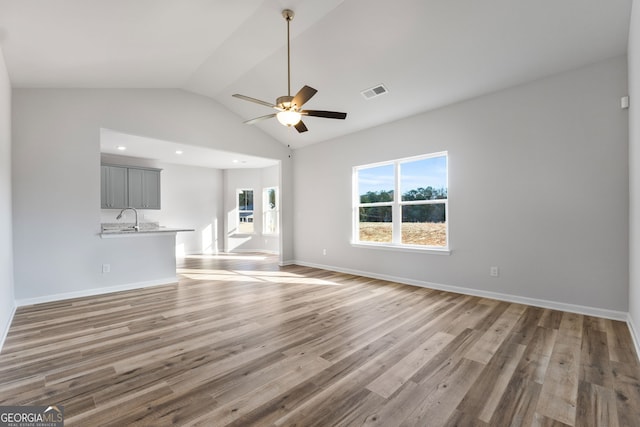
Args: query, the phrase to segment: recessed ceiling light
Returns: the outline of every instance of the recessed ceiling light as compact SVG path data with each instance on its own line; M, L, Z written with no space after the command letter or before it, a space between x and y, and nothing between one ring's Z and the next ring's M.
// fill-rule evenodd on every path
M175 153L179 155L183 154L183 151L181 150L176 150Z
M239 163L239 160L235 159L231 162L235 163Z
M127 150L126 149L126 147L124 146L117 146L117 149L121 151Z

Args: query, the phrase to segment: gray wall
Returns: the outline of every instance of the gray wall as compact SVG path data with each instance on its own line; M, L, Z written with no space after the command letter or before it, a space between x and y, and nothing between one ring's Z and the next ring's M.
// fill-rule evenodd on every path
M638 350L640 351L640 2L636 0L633 2L628 49L630 106L629 135L630 208L629 212L630 230L630 251L629 255L630 277L629 300L629 314Z
M620 57L419 115L294 151L295 259L300 263L432 286L464 288L465 292L503 297L525 302L618 317L626 317L628 290L628 123L627 111L620 109L620 97L627 92L627 58ZM350 246L352 166L445 150L449 151L450 256L360 248ZM500 278L489 277L490 266L500 266Z
M13 93L13 193L15 294L17 299L36 299L44 296L77 292L135 282L138 274L148 278L146 271L130 272L134 277L120 276L115 284L115 265L108 276L101 273L101 263L116 255L113 240L99 239L100 217L99 128L106 128L125 133L283 160L288 159L289 149L254 128L243 125L241 119L210 99L179 90L79 90L15 89ZM291 163L283 161L283 182L290 183ZM284 253L292 254L291 243L285 239ZM159 267L150 263L144 267L150 273ZM153 281L161 277L149 277Z
M10 324L14 307L13 262L12 235L12 226L11 157L11 87L2 51L0 47L0 350Z

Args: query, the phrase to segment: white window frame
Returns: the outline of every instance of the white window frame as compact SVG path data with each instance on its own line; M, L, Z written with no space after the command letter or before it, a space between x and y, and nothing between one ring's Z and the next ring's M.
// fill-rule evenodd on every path
M448 182L449 170L449 159L447 150L428 154L357 166L353 167L352 184L352 200L353 204L352 213L352 246L358 247L415 252L423 252L444 255L450 255L449 214L449 207L448 203L450 195ZM401 201L402 195L400 191L400 178L402 164L436 157L445 157L447 171L446 178L447 198L443 199L408 201ZM402 207L409 205L421 205L424 204L444 204L445 214L446 247L405 244L401 242L402 236ZM361 203L358 178L358 172L365 169L389 165L394 165L394 196L392 202ZM392 242L368 242L359 240L360 232L359 228L360 224L359 212L361 207L373 207L377 206L392 206Z
M279 216L280 212L279 207L280 206L279 189L277 186L272 186L263 188L262 196L263 200L263 235L275 236L279 234ZM265 231L268 223L267 217L271 212L275 217L275 231L273 232ZM275 208L271 209L268 204L268 190L275 190Z

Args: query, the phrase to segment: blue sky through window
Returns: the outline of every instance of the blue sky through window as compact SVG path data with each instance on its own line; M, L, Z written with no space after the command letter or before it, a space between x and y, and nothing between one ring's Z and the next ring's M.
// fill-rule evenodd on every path
M447 172L446 157L442 156L423 159L400 164L400 192L403 194L412 189L432 187L435 189L447 188Z
M410 190L420 188L433 187L434 189L447 188L447 167L446 156L439 156L401 163L400 168L401 179L400 190L402 194ZM394 190L394 164L385 165L362 169L358 169L358 184L359 194L363 195L370 191L372 192L389 191Z
M392 164L358 170L358 187L360 195L364 195L368 192L392 191L394 188L394 165Z

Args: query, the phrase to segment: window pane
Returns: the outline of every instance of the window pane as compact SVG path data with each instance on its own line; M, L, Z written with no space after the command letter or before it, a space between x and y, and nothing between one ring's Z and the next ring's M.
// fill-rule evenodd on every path
M386 242L388 243L392 241L392 206L377 206L375 207L363 207L359 208L359 240L366 242Z
M253 211L253 190L239 190L239 196L238 203L240 211Z
M402 206L402 213L401 242L404 244L447 247L446 222L446 205L443 203L431 204L409 205Z
M270 187L263 189L263 234L278 234L278 210L277 206L278 200L277 191L277 187Z
M241 233L254 233L254 228L253 219L254 221L253 212L254 207L253 202L253 190L240 190L238 193L238 209L239 213L238 222L238 231Z
M277 212L273 211L265 212L264 229L264 233L269 234L277 234L278 227Z
M265 210L272 210L276 209L277 198L276 197L276 189L274 188L266 188L264 192Z
M401 163L400 168L400 189L403 201L445 199L447 198L447 165L446 156L441 156L419 160Z
M360 199L360 203L369 203L393 201L393 191L395 183L394 172L394 164L380 166L360 169L359 168L357 177L358 181L358 188Z

